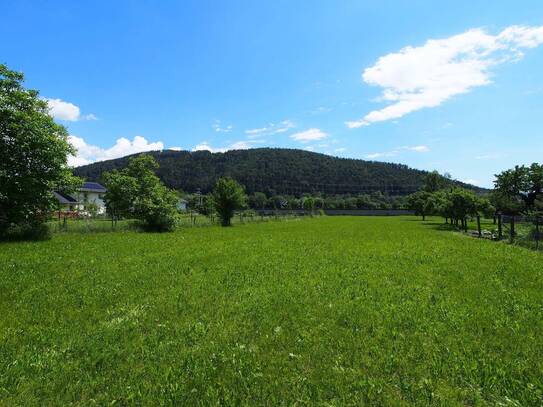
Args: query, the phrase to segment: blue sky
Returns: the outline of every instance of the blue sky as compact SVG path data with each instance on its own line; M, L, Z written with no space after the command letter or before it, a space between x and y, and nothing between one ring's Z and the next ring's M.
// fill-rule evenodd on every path
M168 148L221 150L268 146L300 148L339 156L404 163L417 168L451 173L453 177L490 187L495 173L520 163L542 162L543 137L543 2L525 0L521 2L461 1L448 2L422 1L191 1L95 1L91 2L3 0L0 21L0 62L25 73L27 86L38 89L49 102L53 116L68 128L79 153L70 163L81 164L150 149Z

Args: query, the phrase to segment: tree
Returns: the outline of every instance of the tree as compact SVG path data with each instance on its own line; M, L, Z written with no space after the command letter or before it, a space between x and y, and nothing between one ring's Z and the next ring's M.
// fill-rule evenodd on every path
M507 170L495 176L495 194L494 199L500 202L499 208L503 207L503 211L510 214L533 211L537 201L543 199L543 165L534 163L528 167L524 166L516 166L512 169Z
M107 191L105 197L107 209L113 217L124 216L130 216L141 221L142 226L145 230L162 232L171 230L175 227L177 211L176 207L178 199L177 194L163 185L154 172L159 166L154 158L145 154L130 158L127 168L120 171L113 171L104 175Z
M233 179L228 177L224 177L217 180L215 187L212 193L212 200L216 211L221 221L222 226L230 226L232 217L234 216L234 212L245 207L247 198L243 187Z
M47 102L40 98L37 91L24 88L22 84L24 80L24 75L10 70L4 65L0 64L0 237L15 229L32 233L46 230L44 224L55 203L52 193L54 189L68 191L75 187L78 181L72 174L67 164L68 155L76 153L68 141L68 133L64 127L54 122L53 118L49 115Z
M310 212L312 214L315 208L315 199L312 197L306 197L303 199L302 206L303 204L303 209Z
M474 216L478 214L478 210L480 206L479 200L473 192L460 188L456 188L447 194L450 205L452 218L455 219L456 223L460 222L463 228L467 228L466 219L469 216Z
M432 214L436 209L436 203L433 194L425 191L419 191L412 194L407 197L407 205L408 209L412 210L418 215L422 216L422 220L424 221L427 215Z
M256 192L250 196L249 199L249 203L252 208L259 209L264 209L266 205L267 201L267 198L265 194L261 192Z
M107 191L104 197L107 212L112 218L112 220L116 220L122 217L130 216L133 209L133 204L138 188L137 180L133 177L129 176L123 171L112 170L114 171L104 173L103 178Z
M430 172L424 177L423 186L423 191L434 193L446 187L447 179L434 170L434 171Z

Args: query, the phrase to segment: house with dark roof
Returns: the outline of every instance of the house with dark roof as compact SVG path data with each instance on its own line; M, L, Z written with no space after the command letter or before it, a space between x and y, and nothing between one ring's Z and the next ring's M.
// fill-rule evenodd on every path
M94 182L84 182L82 186L74 193L70 194L66 194L58 191L54 191L53 194L58 201L62 210L69 211L90 211L91 207L95 208L97 214L104 214L106 210L104 199L104 195L107 190L101 184Z
M59 208L64 211L74 211L78 208L78 204L77 200L73 197L67 194L57 191L53 191L53 195L58 202L59 204Z

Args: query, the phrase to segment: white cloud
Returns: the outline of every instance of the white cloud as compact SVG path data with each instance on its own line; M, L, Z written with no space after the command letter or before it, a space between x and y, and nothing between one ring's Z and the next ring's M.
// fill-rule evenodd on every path
M303 142L303 143L317 140L321 140L329 136L328 135L328 134L317 128L312 128L307 130L293 134L290 136L293 140Z
M417 47L408 46L397 52L380 57L375 65L364 70L362 77L365 83L383 88L380 100L392 103L380 110L373 110L361 119L346 122L347 127L356 128L383 121L397 119L409 113L425 108L436 107L456 95L466 93L477 87L491 84L491 68L501 63L519 60L523 55L521 49L533 48L543 43L543 27L510 26L497 35L490 35L482 29L473 29L458 35L438 40L428 40L424 45Z
M219 152L225 152L231 150L242 150L251 148L255 144L261 142L258 140L249 140L245 141L238 141L231 144L225 147L212 147L206 140L196 145L193 149L193 151L209 151L214 153Z
M245 132L249 138L261 137L261 136L278 134L286 132L295 127L295 125L292 121L288 120L284 120L276 124L270 123L265 127L250 129L245 131Z
M48 105L50 115L56 119L66 121L93 120L97 120L97 117L93 114L89 114L82 116L79 107L69 102L64 101L60 99L54 99L44 98Z
M88 164L97 161L107 160L121 157L132 154L148 151L162 150L164 146L162 142L149 142L143 137L136 135L132 141L125 138L119 138L113 146L105 149L98 146L89 144L82 138L72 135L68 137L70 142L77 150L76 155L69 157L68 164L72 166L79 166Z
M318 107L308 112L312 115L317 115L327 113L332 111L333 109L329 107L321 106Z
M503 154L499 153L486 153L488 154L484 154L476 156L475 159L480 160L491 160L498 159L503 157Z
M406 146L402 147L402 149L412 151L421 153L425 153L430 151L429 147L428 147L424 145L419 145L417 146Z
M92 114L88 114L84 116L83 117L84 120L98 120L98 119L95 115L91 113Z
M173 146L175 147L170 147L169 150L176 151L182 151L182 148L177 146Z
M469 179L462 179L461 182L468 184L475 185L479 185L480 183L480 181L475 179L467 178Z
M221 123L220 120L214 120L216 121L212 124L212 128L217 132L222 132L227 133L232 131L233 127L232 125L224 126L226 127L221 127Z
M210 146L208 142L204 141L204 142L197 144L193 149L193 151L209 151L214 153L217 152L225 152L226 150L226 148L214 148Z
M333 151L335 152L339 152L337 153L344 152L346 151L346 148L344 147L339 147L341 148L337 148Z
M364 158L371 159L389 157L393 157L399 155L403 151L408 151L418 153L425 153L430 152L429 147L424 145L419 145L415 146L405 146L399 147L393 150L385 152L379 152L368 154Z
M383 152L371 153L366 155L365 158L370 159L380 158L387 157L392 157L398 155L399 151L397 150L393 150L388 152Z

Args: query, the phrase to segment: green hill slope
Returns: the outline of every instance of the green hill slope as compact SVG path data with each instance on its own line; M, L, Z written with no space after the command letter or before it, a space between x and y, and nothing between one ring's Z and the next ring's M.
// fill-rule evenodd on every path
M326 194L367 193L376 191L387 192L393 195L403 195L413 192L421 186L426 172L410 168L407 165L340 158L302 150L274 148L259 148L261 149L235 150L223 153L178 151L167 150L147 153L154 156L160 164L158 175L168 187L193 192L199 189L204 193L210 191L216 179L222 176L231 176L246 187L248 193L259 191L271 194L280 194L295 195L320 192ZM124 167L127 163L128 157L95 163L74 169L76 175L83 177L90 181L100 181L103 172ZM475 188L464 184L457 183L466 187Z

